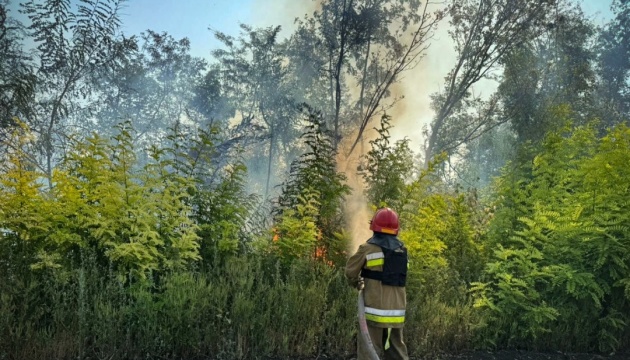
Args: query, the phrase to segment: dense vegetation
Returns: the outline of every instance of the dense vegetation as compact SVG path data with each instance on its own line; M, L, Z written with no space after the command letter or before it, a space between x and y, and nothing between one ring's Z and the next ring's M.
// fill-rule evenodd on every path
M518 349L544 351L621 352L630 350L630 107L630 0L613 1L613 19L603 27L594 26L572 1L457 0L436 8L416 0L327 0L299 21L288 39L278 39L279 29L243 26L239 38L215 32L222 44L209 61L191 56L189 41L150 31L130 38L120 34L120 1L65 0L24 1L18 8L30 20L23 25L10 12L19 6L0 2L0 359L140 359L350 356L354 352L356 335L356 291L347 286L342 270L353 241L361 241L372 209L387 204L401 214L401 239L408 245L411 262L405 339L413 356L476 349ZM456 65L446 76L442 92L432 96L435 113L423 149L412 149L409 139L393 141L389 133L397 121L386 112L403 100L392 87L420 61L438 26L448 26L456 49ZM497 81L496 93L480 98L473 89L483 78Z

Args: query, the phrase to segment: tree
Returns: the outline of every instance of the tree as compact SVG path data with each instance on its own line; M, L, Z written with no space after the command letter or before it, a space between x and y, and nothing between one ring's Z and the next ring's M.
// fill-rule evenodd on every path
M212 266L225 255L230 255L246 252L248 238L262 231L251 228L248 220L258 201L258 197L247 193L245 189L247 170L239 154L227 159L223 156L221 136L216 124L208 130L198 129L193 131L189 128L181 126L173 129L173 133L169 137L171 144L169 151L173 158L173 167L176 173L192 180L187 189L189 195L188 204L191 208L190 216L198 227L201 260L205 266Z
M343 137L353 134L348 151L348 155L360 141L364 130L374 117L382 114L392 104L384 104L384 99L390 96L390 88L404 71L414 67L422 57L437 24L442 17L442 12L429 13L430 1L422 6L420 1L328 0L322 3L319 11L299 22L298 30L289 42L292 56L291 60L300 71L305 68L316 81L298 74L305 83L319 85L316 89L304 94L302 100L321 110L328 126L333 132L333 143L336 149ZM308 59L309 63L304 64L301 58ZM350 89L354 86L358 88L355 93ZM408 42L402 41L406 37L410 37ZM303 44L311 45L304 49Z
M67 140L68 126L81 130L85 117L79 112L91 109L96 100L90 96L94 95L90 76L100 73L102 69L114 67L122 56L135 46L133 41L117 37L120 24L118 14L122 0L101 1L89 0L80 0L76 12L73 12L70 0L48 0L41 2L31 0L22 4L21 12L27 15L31 22L27 28L28 34L36 42L35 60L37 64L36 96L37 102L31 105L29 116L24 119L37 135L43 160L42 168L47 175L49 187L52 187L52 174L55 163L59 160L57 149Z
M321 114L308 107L302 107L304 113L307 117L307 125L301 139L307 147L306 151L291 164L288 178L282 185L282 189L274 211L277 219L283 219L284 214L288 211L299 214L305 211L315 217L315 223L321 238L320 248L322 257L337 263L345 260L345 247L344 238L341 234L344 225L342 210L343 199L350 191L349 187L345 184L346 176L336 170L336 152L333 145L332 134L325 129ZM309 209L313 205L316 210L313 215Z
M10 150L3 161L3 166L0 172L0 205L2 209L0 213L0 266L10 281L29 272L30 267L38 263L38 258L45 246L45 240L50 229L50 225L46 220L46 212L50 209L49 202L40 196L41 184L40 180L43 174L39 171L26 151L34 139L26 124L15 119L17 126L13 128L6 141Z
M172 160L166 157L165 149L154 147L150 150L150 161L139 167L133 145L133 130L127 121L118 126L119 132L110 142L96 135L76 144L60 167L54 192L59 209L68 209L68 213L61 212L59 220L65 219L71 223L60 230L75 229L74 236L79 236L78 246L93 250L97 255L97 260L103 265L111 264L120 276L132 275L134 279L143 278L152 272L168 271L184 268L194 261L199 259L197 227L189 216L190 212L189 197L190 178L171 171Z
M579 122L584 123L594 116L593 94L595 79L595 75L592 65L595 56L589 45L595 32L592 24L588 22L579 8L570 7L559 10L558 19L538 37L529 41L523 42L521 46L504 58L504 76L499 88L504 109L504 115L517 135L519 144L528 141L540 142L546 133L557 129L564 124L557 123L553 115L554 108L567 105L580 117Z
M484 336L496 345L527 346L543 349L563 347L585 351L614 351L627 331L629 290L627 261L629 257L628 228L628 201L622 190L626 187L630 149L630 133L626 125L619 125L600 138L595 123L575 128L567 127L547 135L532 159L508 168L497 183L495 216L491 224L486 247L494 252L484 271L484 282L476 285L473 290L477 296L476 306L482 310L490 323ZM562 334L562 342L558 341L559 329L573 329Z
M28 57L19 44L23 40L23 24L11 18L7 8L8 0L3 0L0 4L0 141L5 141L15 127L20 126L14 121L14 117L27 119L29 113L29 109L33 99L35 83L35 76L30 65Z
M504 56L520 46L525 41L536 36L547 20L555 0L531 1L497 0L467 0L449 2L448 9L452 29L450 33L455 42L456 64L446 77L444 91L434 96L434 106L436 114L431 124L424 156L426 165L437 154L443 151L451 152L459 146L477 137L482 133L497 125L497 117L494 116L497 104L496 96L491 97L486 103L481 103L475 116L452 116L468 109L463 106L465 101L479 102L470 92L471 87L480 80L489 76Z
M303 190L301 194L297 195L294 207L285 209L278 218L274 227L273 248L277 249L279 258L287 263L297 259L306 259L314 257L316 255L318 244L322 239L322 234L320 229L316 226L317 213L319 205L317 198L319 194L316 190L309 188Z
M467 283L476 278L483 260L478 236L474 236L480 226L473 223L473 206L469 200L469 195L449 190L437 171L446 157L444 153L423 170L404 187L404 194L399 202L399 211L401 227L400 237L408 248L410 259L408 288L412 289L409 293L424 299L429 298L449 305L465 299Z
M619 121L630 117L630 87L629 83L630 75L630 25L627 21L630 17L630 3L626 0L615 0L613 4L613 10L616 15L614 19L601 33L599 39L599 50L597 71L600 81L598 93L602 108L602 113L600 117L604 126L611 126Z
M168 129L179 123L191 123L203 126L203 120L188 109L195 96L192 85L197 83L206 67L206 62L190 55L190 41L186 38L178 40L167 34L148 30L142 34L138 50L128 54L116 68L102 69L92 84L103 96L95 116L98 120L93 128L101 134L110 134L115 125L121 121L131 121L137 132L134 139L134 146L144 147L165 140Z
M256 29L241 24L242 35L237 39L216 31L215 35L227 48L216 50L212 53L220 63L221 80L232 107L239 113L240 117L237 128L251 130L255 137L268 143L267 156L266 183L264 189L265 197L269 194L274 160L282 157L281 149L295 139L295 130L293 120L296 114L296 107L291 94L292 86L287 76L286 67L283 63L284 56L277 40L280 27Z
M490 183L490 178L500 174L499 169L515 155L519 147L529 141L537 143L543 139L546 133L562 127L565 117L557 115L565 111L572 111L576 122L584 123L597 115L597 101L594 95L596 80L593 64L595 57L591 44L596 30L576 5L559 2L557 6L556 20L548 25L534 38L523 41L519 47L508 52L499 62L502 68L497 94L493 98L496 108L491 118L495 125L473 136L465 145L453 150L452 170L465 186L476 186ZM467 133L466 127L460 126L459 113L452 115L455 128L463 131L462 136ZM443 132L450 138L450 129ZM471 120L470 125L478 124Z
M361 172L366 184L366 193L370 204L377 207L388 206L394 209L402 209L402 204L405 202L406 188L407 183L411 181L413 169L413 155L409 147L409 139L398 140L395 144L390 145L390 140L389 129L391 128L390 121L390 117L384 115L381 120L381 127L376 131L380 134L377 139L370 141L371 149L364 157L364 162L361 167Z
M0 224L3 229L0 240L3 244L0 263L10 265L11 274L25 275L32 270L53 269L70 270L74 264L83 262L83 254L88 253L96 259L96 264L106 268L110 266L122 277L131 274L135 279L146 277L149 273L181 269L198 259L198 244L197 227L189 216L191 210L188 203L189 178L170 172L171 162L159 148L153 148L151 162L140 169L137 165L131 141L131 130L128 123L119 126L120 132L113 144L97 135L75 143L68 150L67 155L53 173L53 188L46 190L40 180L46 176L30 163L29 157L22 151L15 151L10 154L8 167L2 171L2 182L0 186L0 202L5 210L0 215ZM20 149L34 138L24 125L12 139L15 149Z
M204 121L194 121L195 123L202 124L209 128L220 124L225 125L229 119L235 117L234 108L230 106L229 101L221 82L221 71L219 65L213 65L201 78L197 79L192 90L194 95L190 103L191 109L197 113ZM240 135L236 132L235 136Z

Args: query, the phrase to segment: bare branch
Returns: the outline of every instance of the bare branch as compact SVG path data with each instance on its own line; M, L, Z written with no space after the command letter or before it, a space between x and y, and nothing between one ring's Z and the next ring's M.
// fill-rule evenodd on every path
M457 45L457 63L448 75L447 85L436 106L436 115L432 123L427 146L425 150L425 160L427 164L433 155L448 149L439 145L448 143L461 144L478 136L480 131L484 132L490 129L482 125L470 127L472 132L463 136L460 140L440 141L440 137L446 136L443 130L449 126L459 126L466 130L467 124L458 124L447 125L454 111L469 94L470 87L480 80L487 77L501 59L510 51L539 32L549 9L555 0L540 1L483 0L452 1L449 8L453 29L450 33Z

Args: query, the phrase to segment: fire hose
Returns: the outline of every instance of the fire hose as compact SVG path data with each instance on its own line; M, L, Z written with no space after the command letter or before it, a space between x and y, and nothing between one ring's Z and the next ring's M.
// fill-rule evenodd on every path
M364 302L363 289L360 289L358 293L358 317L360 333L359 335L362 338L367 350L368 354L370 360L380 360L373 344L369 333L365 315L365 306Z

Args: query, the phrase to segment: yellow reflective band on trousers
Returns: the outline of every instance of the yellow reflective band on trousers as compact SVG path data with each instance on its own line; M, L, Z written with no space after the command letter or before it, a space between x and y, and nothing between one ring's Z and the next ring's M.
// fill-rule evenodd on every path
M365 313L366 320L367 320L379 323L404 323L405 318L404 316L398 317L382 316L370 314Z
M377 309L369 307L365 307L365 314L366 320L384 324L390 323L395 324L404 323L405 317L405 310L385 310Z

